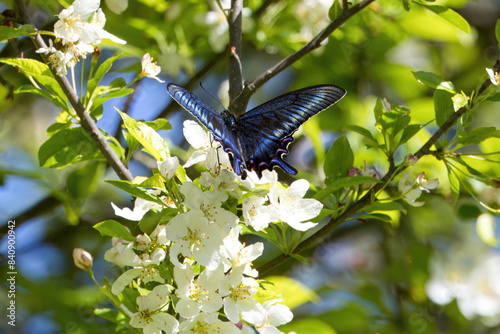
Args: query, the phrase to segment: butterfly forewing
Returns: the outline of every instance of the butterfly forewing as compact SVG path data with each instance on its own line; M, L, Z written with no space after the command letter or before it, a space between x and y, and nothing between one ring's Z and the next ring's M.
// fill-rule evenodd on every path
M185 109L194 116L209 130L213 133L217 140L221 140L227 136L227 128L225 125L224 118L215 111L211 106L207 104L194 94L191 92L177 85L171 83L167 85L167 90L171 97L175 100Z

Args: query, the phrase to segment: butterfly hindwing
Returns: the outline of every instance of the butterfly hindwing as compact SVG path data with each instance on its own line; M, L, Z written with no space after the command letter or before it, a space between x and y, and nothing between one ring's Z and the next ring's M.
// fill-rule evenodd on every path
M288 154L287 146L293 140L292 135L299 127L311 117L339 101L346 93L345 89L332 85L322 85L302 89L280 96L253 109L240 116L237 121L239 129L238 134L248 168L256 171L259 177L264 169L271 170L274 166L278 166L288 173L294 175L298 172L283 160L282 156Z

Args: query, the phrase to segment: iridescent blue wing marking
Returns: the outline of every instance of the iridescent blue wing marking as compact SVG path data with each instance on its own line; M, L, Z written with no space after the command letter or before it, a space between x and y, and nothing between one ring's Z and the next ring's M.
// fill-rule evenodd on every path
M345 95L346 91L338 86L330 85L321 85L306 88L282 95L251 110L240 116L237 120L239 130L237 134L240 140L245 161L248 169L256 171L259 177L264 169L271 170L274 166L278 166L288 173L294 175L298 172L291 166L282 160L282 156L288 154L287 146L293 140L292 135L299 127L311 117L333 105Z
M203 124L206 128L212 132L217 141L222 141L227 135L228 130L225 124L224 118L214 110L211 106L207 104L194 94L191 92L175 84L169 83L167 86L167 90L171 97L175 100L185 109L191 114L197 118L199 122Z

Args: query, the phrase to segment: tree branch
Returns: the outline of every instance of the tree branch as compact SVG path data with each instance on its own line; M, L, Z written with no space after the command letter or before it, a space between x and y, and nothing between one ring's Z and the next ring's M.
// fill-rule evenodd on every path
M75 110L80 119L80 123L83 129L90 135L97 147L102 153L110 165L121 179L131 181L133 178L131 173L123 164L116 153L111 147L102 133L88 112L84 107L66 77L62 77L58 75L51 65L49 67L56 80L63 90L69 101ZM15 3L22 18L25 24L33 24L31 19L28 14L26 6L23 0L15 0ZM39 34L38 34L31 37L37 49L48 47Z
M231 9L229 17L229 47L230 47L228 68L229 84L229 96L230 102L229 107L230 111L236 114L242 114L246 110L244 105L242 109L238 104L233 104L233 103L241 92L243 88L242 67L241 61L242 43L242 18L243 0L231 0Z
M331 23L312 40L297 51L291 54L261 74L251 82L245 86L242 92L234 102L234 105L244 110L250 98L255 92L259 88L265 83L278 74L315 49L321 46L321 43L334 31L341 26L350 18L376 0L363 0L363 1L342 12L343 13Z
M321 242L325 242L325 238L329 236L334 229L368 205L372 203L372 198L374 198L376 193L383 189L386 184L397 175L409 168L407 164L403 162L398 166L391 164L387 173L381 178L381 182L377 184L372 188L358 201L336 218L332 218L328 224L298 245L294 251L295 254L299 254L307 249L317 245ZM470 107L463 107L450 116L447 120L414 155L419 159L425 155L433 154L429 149L438 141L440 137L454 125L459 119L463 115L475 104L471 102ZM283 254L269 262L257 268L260 277L264 276L273 269L282 264L292 256ZM475 101L486 89L492 83L488 78L481 86L474 98ZM495 69L496 72L500 71L500 63L496 62Z

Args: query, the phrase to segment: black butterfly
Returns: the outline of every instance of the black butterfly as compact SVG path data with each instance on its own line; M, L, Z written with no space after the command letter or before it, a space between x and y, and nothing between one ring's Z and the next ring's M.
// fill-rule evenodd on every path
M215 138L229 155L232 166L236 173L246 179L246 170L254 170L261 179L263 169L272 170L273 166L278 166L288 173L293 175L297 174L297 170L282 160L282 156L288 154L287 145L293 141L292 134L307 120L321 111L330 107L342 98L347 92L343 89L334 85L320 85L305 88L285 94L263 104L245 113L237 118L225 109L221 115L193 93L171 82L167 87L168 94L184 108L198 119L207 129L211 131Z

